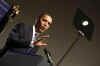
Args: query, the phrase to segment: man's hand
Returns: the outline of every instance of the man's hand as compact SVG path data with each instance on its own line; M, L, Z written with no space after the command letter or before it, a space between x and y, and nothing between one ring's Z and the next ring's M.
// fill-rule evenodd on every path
M48 36L50 35L44 35L46 36L42 36L35 42L34 43L35 46L47 46L49 44L42 42L45 40L50 37Z

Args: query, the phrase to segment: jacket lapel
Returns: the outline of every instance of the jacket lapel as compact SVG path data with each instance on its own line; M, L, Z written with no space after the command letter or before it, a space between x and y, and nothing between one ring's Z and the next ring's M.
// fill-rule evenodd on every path
M25 26L25 40L27 41L31 41L32 39L33 30L33 26Z

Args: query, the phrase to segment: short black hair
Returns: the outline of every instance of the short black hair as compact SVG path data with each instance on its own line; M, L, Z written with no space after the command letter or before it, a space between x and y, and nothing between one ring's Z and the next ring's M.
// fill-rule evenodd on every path
M46 14L49 16L51 16L53 19L53 17L50 12L46 11L45 11L41 12L41 14L39 15L39 19Z

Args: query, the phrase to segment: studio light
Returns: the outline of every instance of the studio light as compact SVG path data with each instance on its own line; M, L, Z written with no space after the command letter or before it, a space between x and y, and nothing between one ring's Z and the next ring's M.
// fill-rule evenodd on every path
M83 21L82 25L85 27L86 26L88 26L89 22L87 21Z
M94 25L91 18L90 17L85 15L80 8L77 8L76 13L73 20L73 24L75 27L78 33L79 33L83 36L87 38L87 40L91 40L92 39L92 35L94 31Z

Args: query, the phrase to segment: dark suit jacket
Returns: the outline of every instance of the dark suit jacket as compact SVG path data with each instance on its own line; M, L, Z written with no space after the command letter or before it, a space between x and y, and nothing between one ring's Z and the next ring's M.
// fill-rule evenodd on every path
M7 56L0 59L0 66L50 66L45 60L42 56L28 56L22 55L16 54L18 55L7 55Z
M28 26L23 23L19 23L15 25L10 33L6 43L3 49L1 50L0 51L0 56L2 57L8 50L15 51L21 51L22 53L25 52L26 48L27 49L32 47L29 47L30 42L32 39L33 30L33 26L28 27ZM33 47L35 48L32 48L34 52L35 53L38 49L38 47Z

